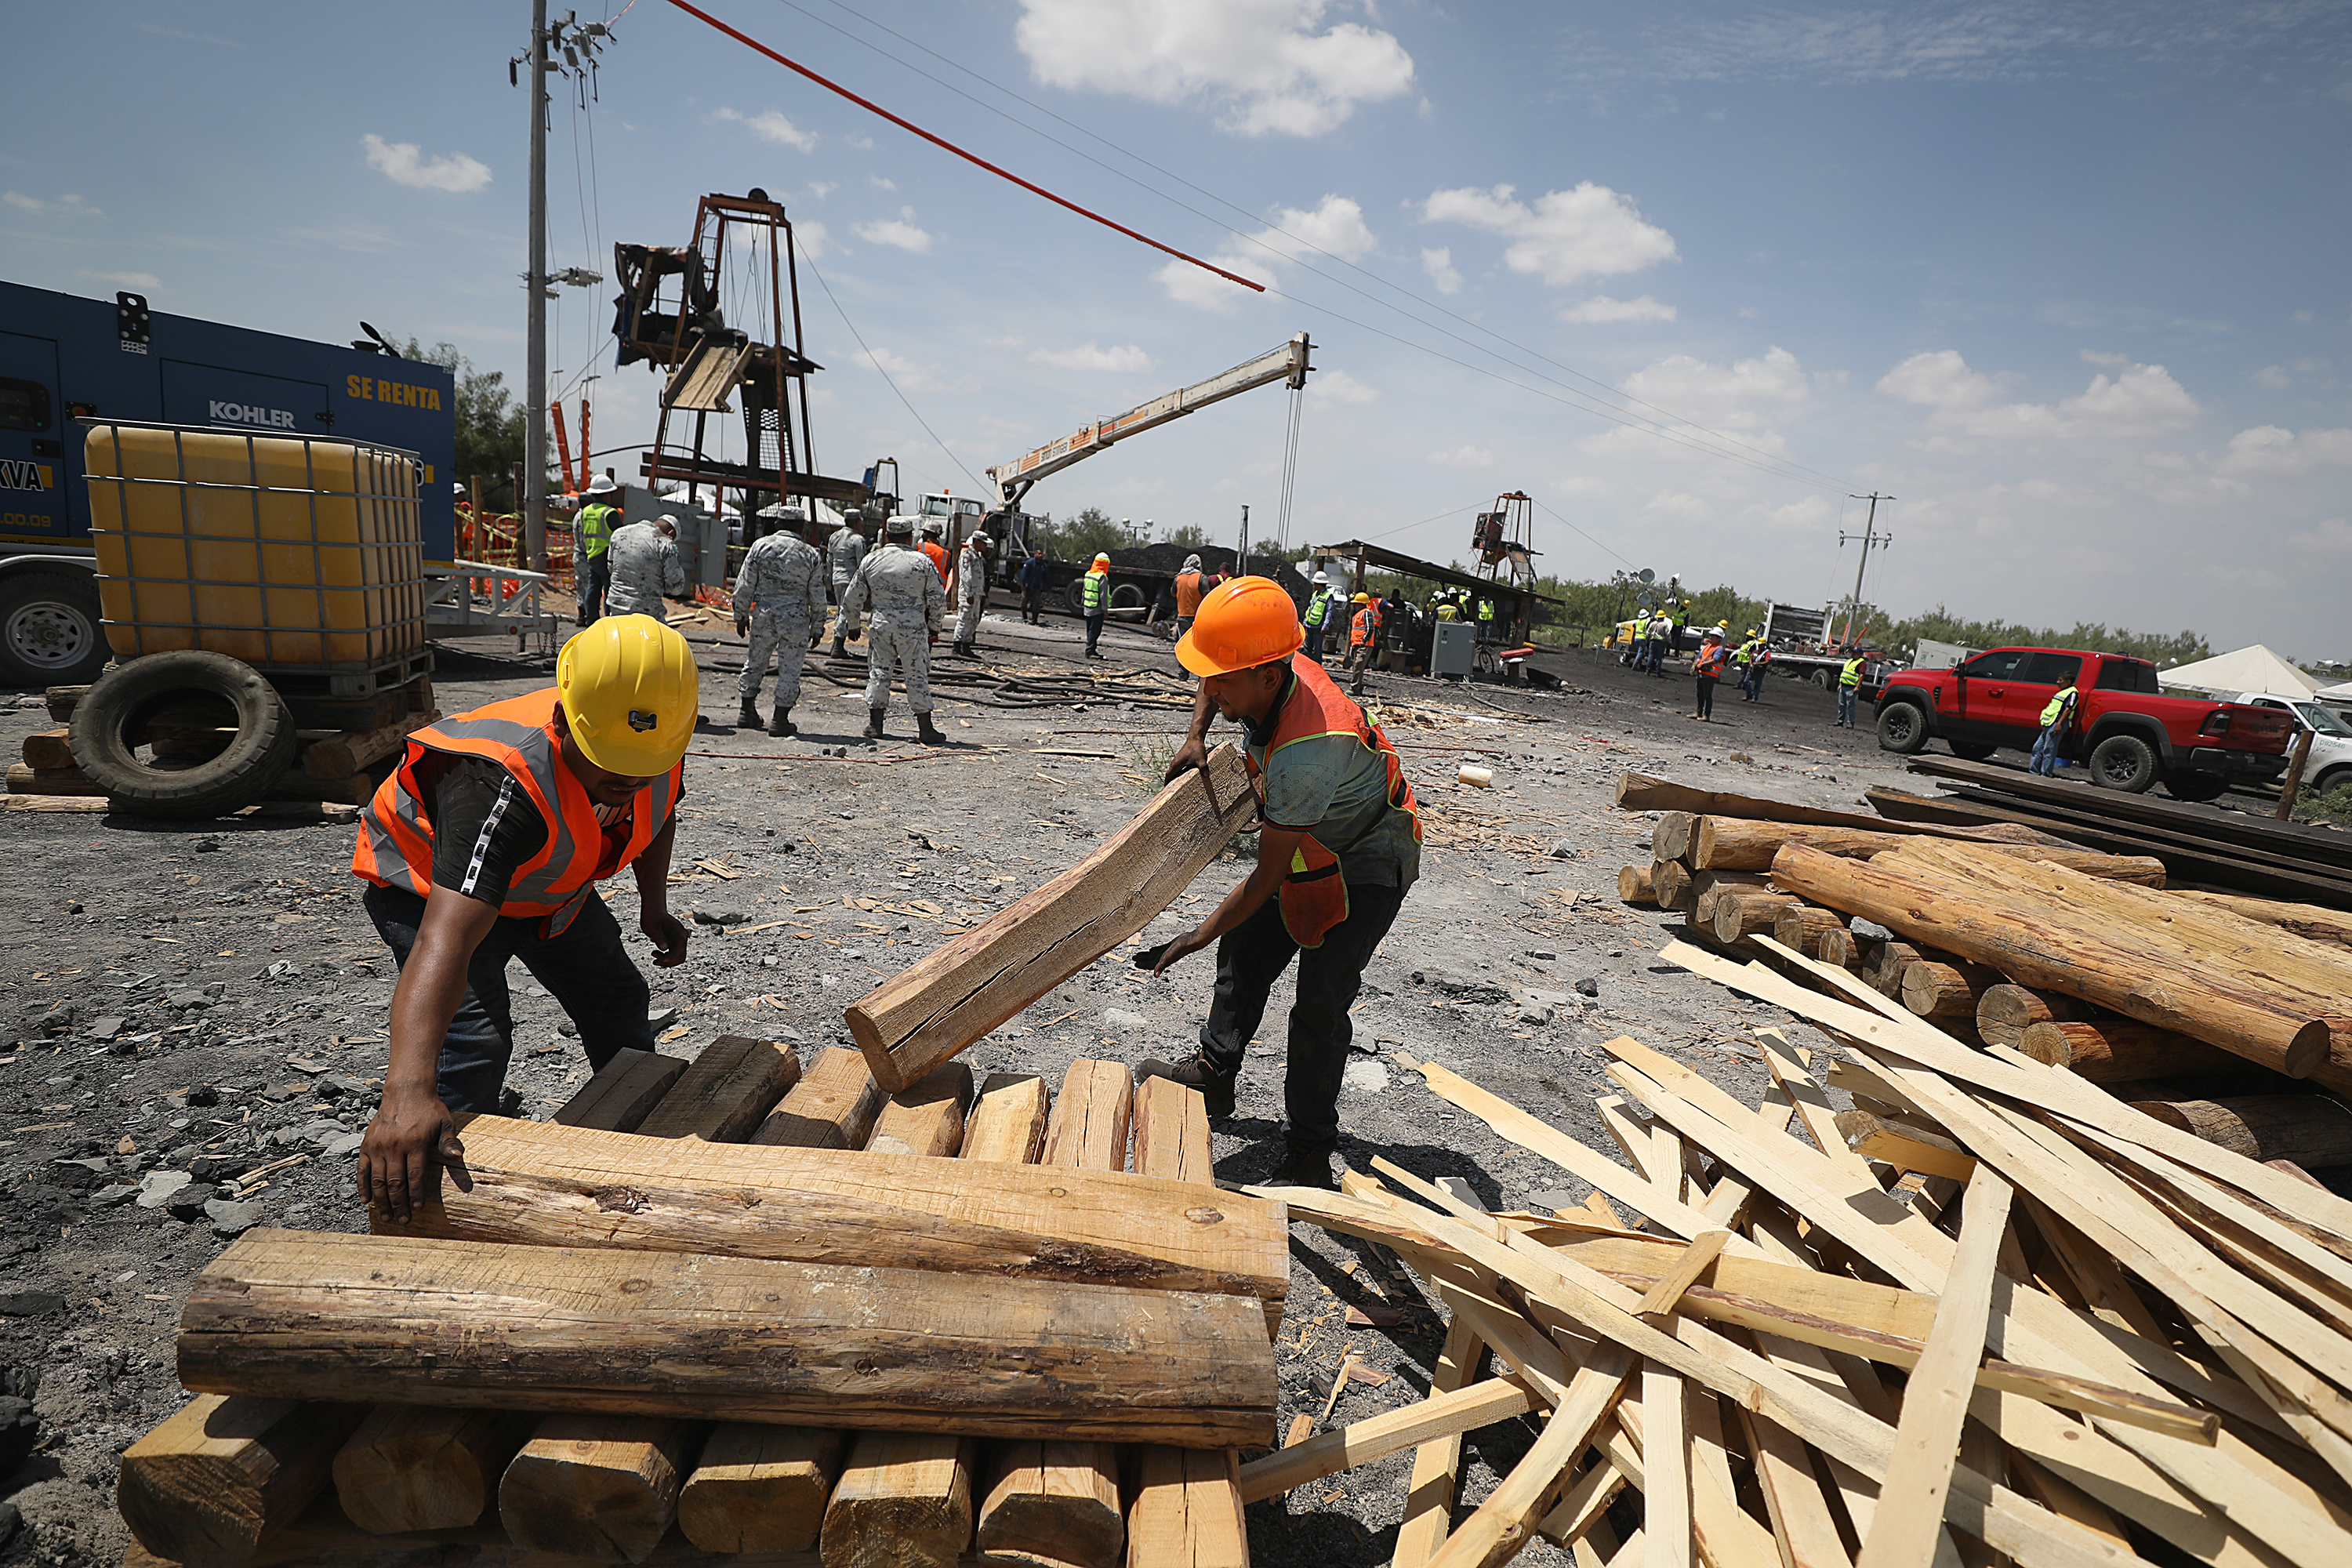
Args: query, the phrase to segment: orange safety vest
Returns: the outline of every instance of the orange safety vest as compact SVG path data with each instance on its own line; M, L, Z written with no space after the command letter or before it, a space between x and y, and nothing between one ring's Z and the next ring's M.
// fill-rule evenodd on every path
M543 916L542 938L560 936L575 917L593 882L612 877L636 859L668 821L682 790L682 763L633 797L628 817L608 828L599 822L594 803L558 754L555 719L559 693L552 687L462 713L410 734L404 763L382 784L362 814L352 867L353 874L379 885L429 897L434 855L433 829L414 769L427 751L479 757L499 763L520 784L549 828L548 842L537 856L516 871L499 910L505 917Z
M1350 646L1361 646L1374 640L1380 627L1381 618L1378 601L1374 601L1357 612L1351 621Z
M1382 731L1368 720L1361 708L1343 694L1320 664L1299 654L1292 657L1293 683L1265 747L1244 747L1244 758L1263 809L1265 769L1276 752L1297 742L1331 735L1348 735L1385 759L1390 808L1408 814L1416 843L1423 837L1416 802L1398 756ZM1286 930L1302 949L1318 948L1328 931L1348 918L1349 901L1339 855L1309 833L1301 837L1277 896Z
M1718 642L1707 645L1702 651L1694 667L1696 675L1719 678L1727 667L1727 656L1724 645Z
M945 584L949 576L949 565L947 553L943 546L927 540L921 542L919 548L929 559Z
M1175 579L1175 593L1178 616L1189 618L1196 616L1202 595L1200 572L1181 573Z

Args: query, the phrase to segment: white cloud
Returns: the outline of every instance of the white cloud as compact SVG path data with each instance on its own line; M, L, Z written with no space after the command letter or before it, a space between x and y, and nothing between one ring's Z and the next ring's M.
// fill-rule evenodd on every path
M80 272L80 276L100 281L112 283L121 289L142 293L155 291L161 288L161 279L157 275L141 271L100 271L85 269Z
M100 217L104 216L101 210L87 203L78 195L63 195L52 201L46 201L12 190L0 194L0 201L35 215Z
M946 390L947 384L933 374L933 370L884 348L875 348L864 356L896 384L901 391L928 393Z
M1426 461L1442 466L1474 470L1493 468L1497 460L1496 453L1489 449L1465 444L1446 449L1429 453Z
M837 183L832 182L815 181L809 184L808 187L812 199L822 200L838 187Z
M1360 105L1385 100L1410 91L1414 76L1412 59L1392 35L1348 21L1318 32L1329 0L1024 0L1015 38L1036 79L1052 87L1120 94L1166 105L1202 100L1217 105L1221 127L1244 135L1320 135L1345 121Z
M2275 426L2262 426L2242 430L2232 437L2222 458L2214 465L2219 471L2230 474L2298 477L2324 465L2352 465L2352 428L2312 429L2298 433Z
M1064 350L1033 349L1025 357L1030 363L1063 370L1088 372L1140 373L1152 369L1155 362L1142 348L1133 344L1101 348L1091 341L1078 347Z
M1349 261L1358 260L1377 247L1377 239L1365 222L1360 204L1350 197L1327 194L1314 209L1282 207L1269 226L1244 240L1231 241L1208 258L1214 266L1270 286L1278 279L1267 258L1296 263L1318 251ZM1171 300L1187 305L1230 313L1247 291L1190 263L1172 259L1154 272Z
M1771 407L1791 409L1806 402L1810 385L1794 354L1776 345L1760 357L1739 360L1728 365L1711 363L1684 353L1670 356L1627 377L1622 389L1628 394L1713 429L1748 432L1767 427Z
M1605 296L1596 296L1563 309L1558 313L1561 321L1571 324L1654 321L1669 321L1676 320L1676 308L1645 294L1630 300L1622 300Z
M1463 286L1463 275L1452 263L1449 247L1434 247L1421 250L1421 259L1423 269L1439 293L1448 295L1458 293Z
M1230 314L1250 292L1187 261L1171 259L1153 271L1170 300L1178 303ZM1270 286L1277 280L1270 268L1223 251L1208 259L1228 271Z
M731 108L722 107L715 110L711 118L717 121L744 125L761 140L780 145L787 145L804 153L814 149L818 139L815 133L799 128L781 111L771 109L746 115Z
M2129 355L2118 353L2106 353L2085 348L2078 352L2084 363L2110 367L2127 364L2129 361Z
M2084 393L2053 405L2028 402L1999 404L2000 384L1968 366L1958 351L1943 350L1914 354L1891 370L1876 385L1880 394L1930 409L1928 429L1995 441L2050 441L2092 437L2146 437L2182 428L2194 422L2201 410L2187 391L2160 365L2129 364L2113 377L2097 374Z
M880 220L856 226L854 232L869 242L889 246L916 253L927 252L934 237L913 223L915 209L911 206L901 207L899 218Z
M1514 271L1539 276L1551 287L1569 287L1582 279L1635 272L1676 257L1675 243L1667 232L1644 219L1630 198L1588 180L1568 190L1549 191L1530 204L1514 199L1515 186L1501 184L1486 190L1465 187L1435 191L1422 204L1424 221L1457 223L1509 237L1504 262Z
M793 230L794 242L802 255L813 260L821 259L840 247L832 238L827 226L820 220L803 218L793 222Z
M2330 553L2352 555L2352 521L2341 517L2320 520L2309 529L2287 535L2287 543L2305 549Z
M465 194L476 193L492 182L489 166L462 153L425 159L416 142L388 142L381 136L371 132L362 137L367 163L394 183L407 187Z
M1379 389L1351 376L1342 369L1328 369L1315 371L1308 379L1308 393L1310 396L1328 403L1363 404L1377 400L1381 395Z

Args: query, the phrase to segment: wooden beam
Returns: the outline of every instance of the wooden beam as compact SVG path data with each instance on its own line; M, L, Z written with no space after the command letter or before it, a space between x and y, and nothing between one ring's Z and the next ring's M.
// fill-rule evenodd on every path
M1137 1173L1161 1180L1214 1185L1209 1121L1201 1092L1170 1079L1154 1078L1138 1083L1133 1093L1133 1168Z
M911 1088L891 1098L879 1111L865 1147L869 1152L954 1157L962 1144L973 1089L971 1069L963 1063L950 1063L937 1069Z
M1213 1451L1152 1446L1138 1454L1135 1495L1127 1517L1127 1568L1248 1568L1247 1531L1238 1501L1237 1462L1233 1450Z
M952 1568L973 1538L971 1468L975 1445L927 1433L871 1432L857 1437L826 1508L822 1538L825 1568Z
M708 1142L736 1143L745 1139L802 1076L798 1054L791 1045L723 1034L704 1049L652 1113L635 1130L640 1135L659 1138L695 1138Z
M1799 842L1826 854L1862 859L1899 847L1916 834L1895 831L1861 829L1787 825L1709 816L1696 819L1689 863L1695 870L1768 870L1781 846ZM2064 865L2088 875L2163 888L2166 875L2162 862L2149 857L2110 855L2096 850L2043 845L1978 841L1965 843L1966 853L1996 854Z
M622 1049L549 1119L562 1125L597 1128L619 1131L635 1131L688 1068L687 1060L646 1051Z
M1954 835L1949 826L1901 823L1881 816L1683 785L1653 776L1630 772L1621 776L1614 794L1614 805L1628 811L1675 810L1699 816L1858 829L1959 837L1980 837L1965 833Z
M968 1121L961 1157L1012 1164L1034 1164L1041 1158L1049 1121L1051 1093L1042 1079L1029 1074L994 1073L985 1080Z
M1214 1447L1272 1443L1276 1385L1262 1314L1249 1299L890 1268L862 1268L618 1249L559 1249L322 1233L251 1231L232 1243L193 1284L178 1342L181 1381L194 1390L268 1398L387 1397L403 1402L799 1423L1020 1437L1043 1436Z
M1213 752L1206 764L1167 784L1138 816L1075 867L880 985L845 1010L848 1026L878 1082L894 1091L928 1074L1141 929L1183 889L1254 814L1256 802L1237 749L1228 742Z
M677 1517L681 1532L698 1549L715 1553L798 1552L814 1547L848 1438L844 1432L819 1427L719 1423L705 1444L699 1460L680 1493Z
M590 1415L552 1417L543 1421L504 1471L499 1492L499 1519L510 1538L520 1547L568 1556L644 1563L667 1531L674 1518L680 1484L706 1429L698 1424L678 1419Z
M863 1057L846 1047L826 1047L747 1140L756 1146L854 1150L863 1148L883 1100L885 1091L874 1079Z
M118 1508L135 1538L147 1551L194 1568L237 1568L300 1515L328 1482L334 1451L364 1415L363 1404L306 1404L289 1399L232 1398L202 1394L123 1451L118 1479Z
M379 1535L463 1528L479 1520L497 1496L499 1476L531 1434L537 1419L525 1413L380 1404L373 1408L333 1458L336 1497L346 1518L362 1529Z
M1390 1568L1423 1568L1451 1531L1458 1488L1462 1433L1457 1431L1428 1436L1419 1443ZM1465 1319L1457 1314L1453 1320L1432 1373L1431 1398L1459 1392L1475 1380L1486 1347Z
M2105 1085L2124 1085L2145 1079L2226 1076L2245 1077L2256 1071L2242 1058L2172 1030L2127 1019L2107 1017L2097 1020L2037 1023L2028 1026L2018 1037L2015 1047L2045 1065L2065 1067L2085 1081Z
M379 1234L564 1247L620 1246L655 1250L1077 1280L1116 1280L1132 1287L1250 1294L1277 1321L1289 1275L1286 1231L1278 1207L1243 1194L1221 1192L1207 1202L1197 1189L1121 1173L1003 1168L979 1184L958 1162L823 1148L747 1147L660 1140L478 1116L464 1125L469 1186L447 1182L404 1224L378 1218ZM803 1116L793 1124L826 1142L841 1135L842 1124ZM792 1095L764 1126L789 1110Z
M1043 1164L1064 1169L1117 1173L1126 1169L1134 1090L1131 1070L1125 1063L1081 1058L1068 1068L1056 1099Z
M2352 1110L2327 1095L2271 1095L2212 1100L2132 1100L2133 1109L2255 1161L2287 1160L2301 1166L2327 1168L2352 1163Z

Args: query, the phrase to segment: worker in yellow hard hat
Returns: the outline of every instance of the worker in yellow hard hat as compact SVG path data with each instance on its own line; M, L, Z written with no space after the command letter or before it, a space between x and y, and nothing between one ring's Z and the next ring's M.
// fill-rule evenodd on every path
M593 887L628 867L638 888L640 930L653 942L657 967L684 962L688 932L667 904L684 754L698 718L698 668L680 633L648 616L602 617L565 644L553 687L446 718L408 736L405 757L362 813L352 870L367 883L362 902L399 964L382 1100L360 1149L358 1183L367 1204L399 1219L433 1193L436 1166L462 1159L456 1117L518 1108L503 1083L514 1040L505 968L518 958L572 1018L591 1067L600 1068L624 1048L653 1049L648 983L625 952L620 928Z
M1418 875L1421 832L1414 797L1387 738L1302 649L1304 632L1287 592L1269 578L1244 575L1206 595L1192 630L1176 645L1179 660L1201 679L1190 731L1170 763L1168 778L1205 764L1209 727L1219 717L1240 725L1245 763L1260 800L1256 866L1198 925L1138 958L1156 973L1213 942L1218 970L1198 1053L1184 1063L1147 1060L1137 1065L1139 1078L1166 1078L1201 1090L1213 1119L1234 1114L1237 1073L1276 982L1297 956L1297 989L1287 1024L1286 1152L1271 1184L1331 1188L1330 1160L1339 1142L1338 1097L1353 1033L1349 1016L1365 968Z

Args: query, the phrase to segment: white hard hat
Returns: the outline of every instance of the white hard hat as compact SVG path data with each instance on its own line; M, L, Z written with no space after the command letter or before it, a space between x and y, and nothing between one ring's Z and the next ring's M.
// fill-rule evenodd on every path
M1327 573L1319 571L1315 573L1311 580L1313 585L1328 585L1329 580Z
M616 490L619 487L610 475L598 475L593 478L589 485L585 493L592 495L610 494Z
M674 514L667 512L659 515L655 521L657 526L665 527L675 532L678 525L678 520Z
M453 480L453 496L462 498L467 494L466 486L461 482Z

